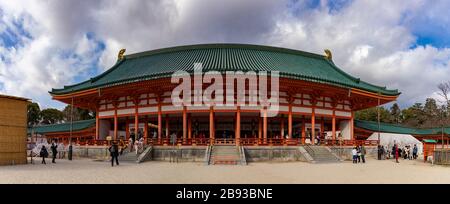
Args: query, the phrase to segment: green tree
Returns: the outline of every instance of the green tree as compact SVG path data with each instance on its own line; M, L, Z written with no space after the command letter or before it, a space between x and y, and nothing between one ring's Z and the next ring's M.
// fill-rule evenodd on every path
M73 110L73 121L84 120L91 119L95 118L95 112L85 109L74 107ZM71 105L67 105L63 110L64 118L66 121L70 121L71 117Z
M370 108L362 110L355 112L355 118L359 120L376 121L378 121L378 112L377 107L372 107L374 108ZM380 107L380 122L390 122L390 115L389 111L384 108L385 107Z
M62 122L64 119L64 114L60 111L54 108L49 108L41 111L42 124L53 124Z
M27 107L27 121L28 127L31 127L35 125L39 124L41 117L41 111L39 106L37 103L33 102L34 103L30 103Z
M391 107L390 109L391 121L392 122L397 124L401 123L401 110L398 105L397 103L394 103Z

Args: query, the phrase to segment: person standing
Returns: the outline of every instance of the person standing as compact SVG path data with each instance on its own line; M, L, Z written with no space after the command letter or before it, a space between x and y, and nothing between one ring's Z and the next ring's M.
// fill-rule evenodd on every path
M360 151L362 163L365 163L365 158L366 150L364 146L362 144L360 147Z
M46 147L44 146L46 145L43 145L40 151L40 156L42 157L42 161L41 164L46 164L45 158L48 156L48 152Z
M128 144L130 148L130 150L128 151L132 152L133 146L133 140L130 136L128 143L129 142Z
M119 143L119 147L118 145L119 149L119 155L122 155L125 148L126 148L125 141L124 143L123 138L120 138Z
M361 150L359 146L355 147L357 148L357 163L360 163L361 161Z
M418 149L416 144L414 144L413 151L413 158L414 160L418 158L417 157Z
M382 155L381 150L381 145L378 145L377 148L377 152L378 160L381 160Z
M357 151L355 146L352 150L352 159L354 164L358 163L357 162Z
M385 154L386 156L386 154L384 146L382 144L381 148L381 152L382 158L384 161L386 158Z
M52 156L52 163L56 163L55 161L58 151L57 153L57 148L58 146L55 141L53 141L51 146Z
M114 160L115 160L117 165L119 165L118 158L118 154L119 154L118 150L118 146L116 141L115 140L109 148L109 150L111 158L111 166L114 166Z

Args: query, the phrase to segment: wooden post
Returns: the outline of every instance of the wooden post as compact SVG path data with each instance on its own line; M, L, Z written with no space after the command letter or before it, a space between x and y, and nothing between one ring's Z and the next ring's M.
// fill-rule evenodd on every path
M240 127L241 123L240 118L241 120L240 113L240 107L237 107L236 118L236 122L235 135L236 145L239 146L240 135L241 131Z
M283 139L285 139L284 134L284 118L281 114L280 127L281 125L280 130L280 137Z
M311 145L314 145L315 143L315 109L313 106L312 110L311 121Z

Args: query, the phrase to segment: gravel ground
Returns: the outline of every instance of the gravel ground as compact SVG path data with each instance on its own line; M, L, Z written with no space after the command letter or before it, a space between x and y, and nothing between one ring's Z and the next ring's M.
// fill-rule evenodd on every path
M296 183L445 183L450 184L450 167L426 164L419 160L413 161L401 160L398 165L391 160L377 161L369 158L367 164L353 164L349 162L325 164L312 164L303 162L267 163L251 163L246 166L229 166L223 165L207 166L202 163L174 163L153 161L139 164L122 162L119 166L111 167L109 162L78 159L72 161L58 160L56 164L52 164L49 160L46 165L40 164L34 164L10 166L0 166L0 183L150 183L154 184L169 183Z

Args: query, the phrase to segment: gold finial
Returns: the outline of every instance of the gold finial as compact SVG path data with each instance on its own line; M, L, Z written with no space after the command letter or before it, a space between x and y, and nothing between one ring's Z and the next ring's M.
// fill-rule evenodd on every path
M123 59L124 58L124 54L126 50L127 49L121 49L118 54L118 61Z
M332 61L332 54L330 50L329 49L325 49L324 51L327 59L331 61Z

